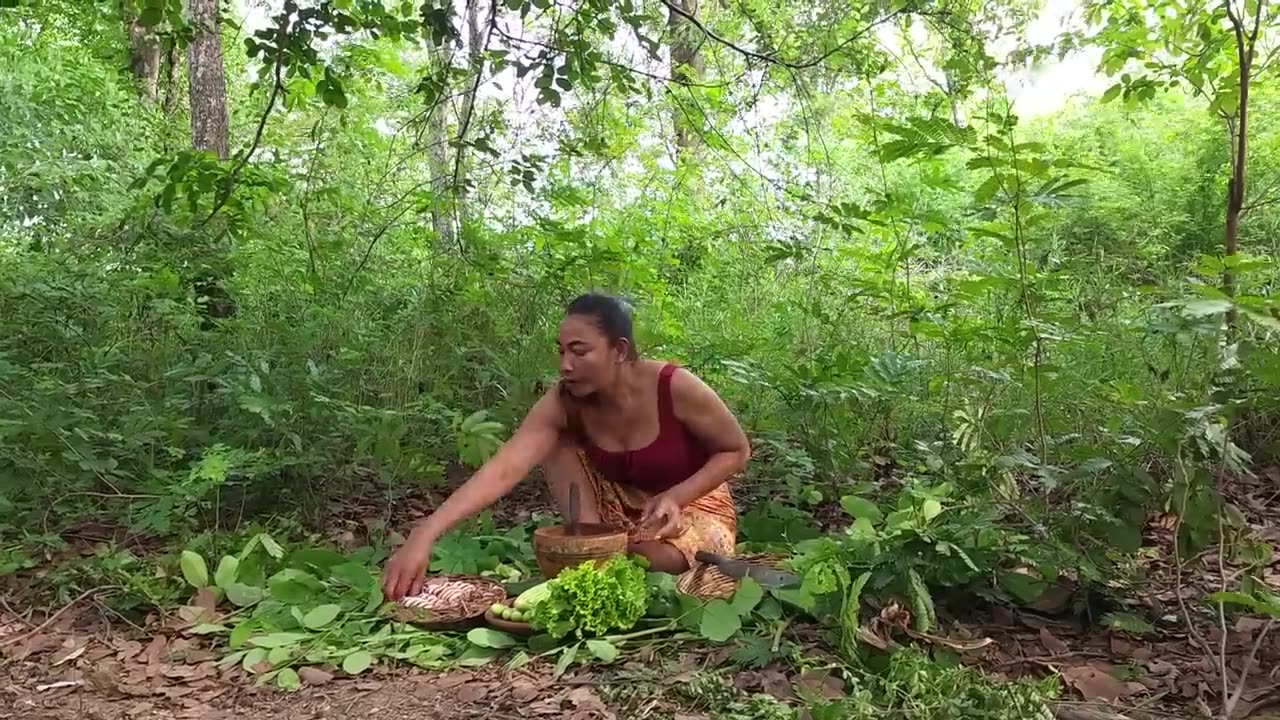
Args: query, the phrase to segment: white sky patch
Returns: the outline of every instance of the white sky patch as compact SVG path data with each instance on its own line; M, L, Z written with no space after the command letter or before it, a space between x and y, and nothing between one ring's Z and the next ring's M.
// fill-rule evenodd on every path
M1101 49L1092 47L1085 50L1071 53L1061 60L1007 74L1004 79L1008 93L1018 113L1030 116L1049 114L1062 108L1073 97L1080 94L1101 94L1112 82L1097 72L1102 53ZM1028 28L1027 40L1033 44L1047 44L1060 34L1080 21L1078 0L1047 0L1039 16Z

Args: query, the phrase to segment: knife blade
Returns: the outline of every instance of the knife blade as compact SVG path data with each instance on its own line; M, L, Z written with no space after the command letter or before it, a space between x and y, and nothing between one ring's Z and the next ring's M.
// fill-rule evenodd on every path
M579 499L579 492L577 484L571 482L569 487L566 530L566 534L573 536L578 535Z
M695 555L695 560L714 565L723 573L735 579L741 579L746 576L750 577L762 586L771 587L787 587L799 584L800 578L795 574L774 568L752 563L742 560L728 558L712 553L704 551L698 551Z

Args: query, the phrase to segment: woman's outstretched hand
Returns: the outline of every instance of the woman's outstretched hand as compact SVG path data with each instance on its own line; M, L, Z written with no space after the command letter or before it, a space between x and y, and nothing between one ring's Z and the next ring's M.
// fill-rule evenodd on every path
M406 596L418 595L425 580L425 571L429 567L434 539L420 526L414 528L406 542L398 549L385 566L382 586L385 601L397 601Z

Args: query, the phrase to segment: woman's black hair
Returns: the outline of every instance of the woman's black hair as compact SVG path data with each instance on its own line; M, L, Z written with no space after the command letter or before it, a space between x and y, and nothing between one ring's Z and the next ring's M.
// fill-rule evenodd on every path
M630 305L618 297L603 294L587 293L577 297L568 305L566 314L588 316L594 319L597 325L611 343L616 343L620 340L626 340L628 344L627 360L637 360L639 356L633 334L633 323Z

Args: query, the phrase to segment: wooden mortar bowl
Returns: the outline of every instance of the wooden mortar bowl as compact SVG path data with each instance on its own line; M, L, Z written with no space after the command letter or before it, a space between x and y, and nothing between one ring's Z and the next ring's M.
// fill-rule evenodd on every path
M577 534L570 535L564 525L545 526L534 530L532 545L537 562L545 578L550 580L566 568L574 567L584 562L593 561L599 564L614 556L626 553L629 545L628 532L603 524L581 523L577 529Z

